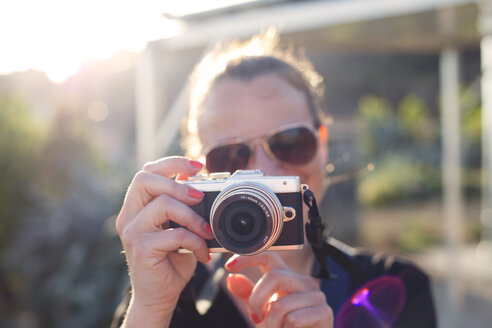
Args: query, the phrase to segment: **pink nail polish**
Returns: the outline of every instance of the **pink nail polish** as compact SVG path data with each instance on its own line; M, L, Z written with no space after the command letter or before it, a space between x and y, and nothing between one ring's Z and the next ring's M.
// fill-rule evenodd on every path
M201 162L194 160L189 160L190 165L195 168L199 168L200 169L204 167L204 163L203 165Z
M231 260L230 260L225 264L226 268L229 268L233 266L237 263L238 259L237 257L235 258Z
M185 181L189 180L189 177L185 175L179 174L176 176L176 180L179 181Z
M205 223L205 229L209 234L213 236L213 232L210 225L211 224Z
M187 190L187 194L191 197L197 199L201 199L204 195L205 194L196 189L189 187Z

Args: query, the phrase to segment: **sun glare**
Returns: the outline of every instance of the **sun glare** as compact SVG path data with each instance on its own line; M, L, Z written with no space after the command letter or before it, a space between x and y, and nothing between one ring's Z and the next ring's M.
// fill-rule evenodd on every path
M143 48L147 41L180 34L180 26L175 22L163 18L162 13L169 10L185 12L186 6L193 9L193 1L163 1L153 0L137 2L109 0L102 1L90 0L83 1L49 0L42 1L30 0L9 0L0 2L0 74L29 69L43 70L54 82L60 82L77 71L82 63L87 60L107 58L122 49L137 51Z
M179 22L166 19L162 16L164 12L179 15L250 1L252 0L212 0L208 1L192 0L175 1L171 0L124 1L110 0L99 1L95 0L78 1L71 0L8 0L0 2L0 74L31 69L43 71L55 82L61 82L71 75L77 72L83 62L88 60L106 58L123 49L134 51L139 51L144 47L147 41L179 35L182 29Z
M148 0L144 1L92 0L79 1L71 0L8 0L0 2L0 74L29 69L44 71L54 82L64 81L68 76L77 72L83 62L88 60L106 58L123 49L134 51L139 51L144 47L147 41L179 35L182 27L179 22L166 19L161 14L168 13L179 16L189 13L257 0L212 0L208 1L192 0Z
M88 111L88 117L92 120L96 122L101 122L105 120L107 118L109 111L108 105L104 102L99 100L96 100L89 104L87 111Z

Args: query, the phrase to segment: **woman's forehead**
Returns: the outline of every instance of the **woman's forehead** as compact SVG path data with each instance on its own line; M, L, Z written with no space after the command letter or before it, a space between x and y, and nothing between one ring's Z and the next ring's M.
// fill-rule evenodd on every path
M301 91L275 75L258 76L250 81L227 79L221 81L211 89L210 93L203 105L201 114L198 120L199 135L204 147L232 138L267 132L279 126L297 122L308 123L312 122L311 115L308 108L307 96Z

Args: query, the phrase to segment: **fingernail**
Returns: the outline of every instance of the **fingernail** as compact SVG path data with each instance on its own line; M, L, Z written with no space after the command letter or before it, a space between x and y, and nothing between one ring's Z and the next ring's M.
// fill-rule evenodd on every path
M189 177L186 175L179 174L176 176L176 180L181 181L185 181L189 180Z
M209 223L205 223L205 225L204 226L206 231L212 236L214 236L213 232Z
M226 268L229 268L233 266L237 263L238 259L237 257L233 259L228 261L225 265Z
M209 263L211 260L211 255L209 252L208 257L208 261L205 263Z
M253 313L252 312L251 317L252 319L255 324L258 324L260 321L258 317Z
M189 162L191 166L196 168L200 168L200 169L204 167L204 163L203 165L201 162L194 160L189 160Z
M188 186L187 193L188 195L193 198L197 199L201 199L204 195L204 193L196 189L189 187Z

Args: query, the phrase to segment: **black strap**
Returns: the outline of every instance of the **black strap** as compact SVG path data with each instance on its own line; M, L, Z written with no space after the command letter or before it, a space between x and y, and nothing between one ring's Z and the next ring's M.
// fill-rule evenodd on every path
M326 279L336 279L335 275L331 274L328 268L326 259L329 256L346 271L351 277L356 286L357 286L365 281L367 277L362 271L352 260L347 254L325 240L323 234L325 227L320 216L315 197L311 190L305 188L303 198L305 203L309 209L308 214L309 222L305 224L307 238L312 248L320 267L319 271L316 275L317 278Z

